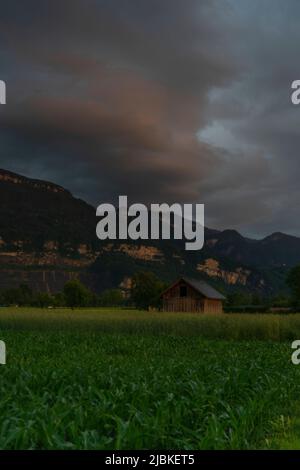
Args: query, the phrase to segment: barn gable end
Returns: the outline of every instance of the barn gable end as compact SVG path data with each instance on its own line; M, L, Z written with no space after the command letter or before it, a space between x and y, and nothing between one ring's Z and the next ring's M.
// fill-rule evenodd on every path
M188 312L211 313L223 313L223 302L226 298L224 296L211 286L205 282L186 278L180 278L162 293L163 307L163 311L172 312Z

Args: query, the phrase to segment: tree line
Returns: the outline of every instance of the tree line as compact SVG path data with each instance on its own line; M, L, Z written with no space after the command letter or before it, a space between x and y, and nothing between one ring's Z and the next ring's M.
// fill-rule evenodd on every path
M167 285L151 272L142 271L135 274L132 279L132 285L128 296L120 289L109 289L97 294L92 291L78 280L71 280L67 282L61 292L53 294L45 292L39 292L32 290L27 284L22 284L17 288L11 288L0 291L0 305L5 306L15 305L22 306L28 306L44 308L51 307L55 308L62 307L76 308L81 307L135 307L141 309L155 308L158 309L161 307L161 293L166 289ZM271 308L286 309L300 312L300 265L291 269L288 274L286 281L288 287L290 291L290 295L285 293L272 297L263 297L256 293L235 292L227 295L227 300L225 306L225 310L230 311L259 312L268 312Z
M132 286L128 297L122 290L117 288L113 289L108 289L98 294L92 291L86 286L78 280L69 280L64 286L62 291L54 294L35 291L25 284L21 284L19 287L6 289L0 291L0 305L5 306L23 306L44 308L51 307L55 308L64 307L72 308L85 307L109 307L132 306L142 309L148 309L149 307L160 308L160 294L167 285L161 281L151 272L139 272L132 277Z

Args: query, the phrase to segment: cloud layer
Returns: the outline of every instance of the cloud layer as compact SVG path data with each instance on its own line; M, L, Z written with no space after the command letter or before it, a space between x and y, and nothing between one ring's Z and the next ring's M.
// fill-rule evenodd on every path
M300 12L299 2L292 0L284 3L278 0L224 0L221 9L219 1L143 0L63 0L30 0L22 3L12 0L1 7L0 28L0 56L3 74L8 86L8 104L0 110L1 166L30 176L50 179L66 187L94 204L114 199L120 194L127 194L133 202L205 202L207 224L219 228L236 228L248 234L261 236L278 230L300 235L300 220L298 213L300 168L298 162L300 110L292 106L290 100L290 83L298 78L297 49L300 33L297 23Z

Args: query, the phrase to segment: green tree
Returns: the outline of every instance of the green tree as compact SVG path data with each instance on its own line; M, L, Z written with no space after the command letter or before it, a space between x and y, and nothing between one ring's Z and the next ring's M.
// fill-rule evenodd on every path
M20 284L18 291L19 291L19 304L22 305L31 305L33 301L33 293L31 288L26 284Z
M66 283L63 290L66 306L67 306L73 309L75 307L83 307L88 305L91 297L91 293L80 281L76 280L71 280Z
M54 304L54 300L52 296L45 292L38 292L36 295L35 302L36 306L40 307L41 308L45 308L53 305Z
M108 307L113 306L113 307L122 305L124 302L124 300L121 289L109 289L104 291L100 294L100 295L98 299L99 304L102 306L106 306Z
M228 307L234 307L247 305L251 304L251 297L249 294L242 292L239 291L227 294L227 303Z
M53 300L53 305L56 307L65 307L66 305L66 300L64 295L63 292L59 292L55 294L54 293Z
M163 291L166 285L161 281L151 272L139 272L133 276L132 282L131 297L136 307L142 309L147 309L150 307L159 307L161 302L160 296Z
M2 296L1 294L3 304L8 305L18 304L18 289L12 288L10 289L6 289L2 291Z
M287 284L291 290L293 299L293 304L299 306L300 304L300 265L296 266L289 271L287 278Z
M23 306L26 305L31 305L34 301L34 296L32 291L26 284L22 284L17 288L13 288L7 289L3 291L1 296L2 302L3 303L7 305L19 305Z

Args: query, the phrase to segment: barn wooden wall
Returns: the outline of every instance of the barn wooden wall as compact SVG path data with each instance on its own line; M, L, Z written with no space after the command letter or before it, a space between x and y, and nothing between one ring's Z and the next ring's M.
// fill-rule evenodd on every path
M213 313L223 313L222 300L208 299L204 297L194 289L187 284L181 282L173 286L173 287L163 294L163 311L170 312L190 312ZM187 288L187 297L180 297L180 286L184 284Z
M204 313L223 313L223 304L221 300L211 299L205 299L204 304Z

